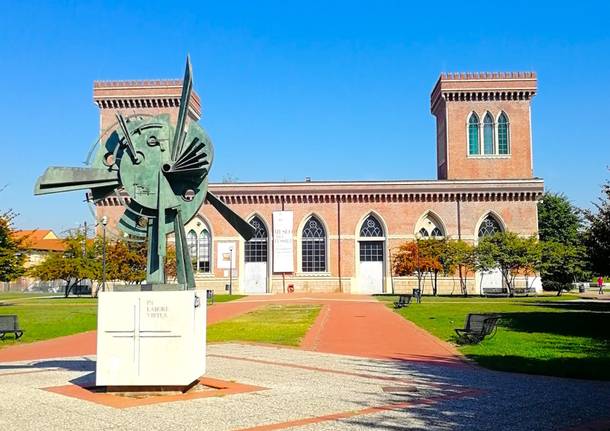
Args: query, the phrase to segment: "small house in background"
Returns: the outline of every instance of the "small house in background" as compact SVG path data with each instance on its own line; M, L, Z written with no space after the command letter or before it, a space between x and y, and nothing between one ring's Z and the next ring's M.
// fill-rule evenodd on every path
M50 253L57 252L64 252L66 248L64 241L57 236L51 229L39 229L37 230L18 230L13 233L15 237L24 239L22 246L26 250L27 258L25 264L26 267L34 266L44 260Z

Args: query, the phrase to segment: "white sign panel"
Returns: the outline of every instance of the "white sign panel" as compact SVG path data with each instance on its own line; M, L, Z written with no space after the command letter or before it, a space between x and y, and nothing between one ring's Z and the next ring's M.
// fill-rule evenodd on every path
M236 265L236 259L235 261L236 251L236 243L232 242L217 242L217 268L222 269L226 269L228 270L232 268L235 269Z
M275 211L273 214L273 272L294 272L293 263L293 211Z

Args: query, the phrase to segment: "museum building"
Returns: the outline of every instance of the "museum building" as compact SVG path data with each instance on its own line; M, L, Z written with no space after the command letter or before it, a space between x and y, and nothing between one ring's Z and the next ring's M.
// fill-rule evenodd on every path
M390 261L397 247L408 240L444 237L476 243L480 237L499 231L511 231L526 236L538 234L537 203L543 194L544 182L533 174L531 119L531 101L537 90L537 77L533 72L509 72L505 73L442 73L431 92L431 111L436 119L437 180L373 181L324 181L233 183L210 184L208 189L256 228L255 238L246 242L207 202L186 225L186 233L195 271L197 288L224 291L229 283L234 293L254 294L300 291L363 293L406 292L417 286L417 278L392 276ZM94 100L100 110L101 133L113 127L115 113L147 115L169 114L174 123L177 117L182 81L99 81L94 83ZM468 281L468 290L475 294L503 287L499 271L473 274ZM112 227L124 212L119 198L109 197L96 204L97 217L108 215ZM459 280L450 275L439 279L439 293L460 293ZM200 98L193 92L189 112L191 120L201 118ZM517 285L542 289L538 278L521 277ZM430 281L425 281L424 292L430 292Z

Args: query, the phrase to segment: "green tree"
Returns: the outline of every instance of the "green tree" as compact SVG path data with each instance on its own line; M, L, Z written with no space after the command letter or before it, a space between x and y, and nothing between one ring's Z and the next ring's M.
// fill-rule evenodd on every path
M546 192L538 206L539 237L541 241L551 241L562 244L576 245L581 242L582 232L582 220L579 209L570 202L565 195L550 192Z
M474 272L476 262L475 249L473 245L462 240L448 240L446 244L445 255L443 261L443 265L446 269L446 273L451 274L458 274L462 295L466 297L468 296L467 283L468 274Z
M95 248L92 241L86 241L83 234L79 233L70 236L64 240L66 245L66 250L63 254L57 253L50 254L43 262L29 269L29 275L43 281L64 280L66 285L64 294L67 298L74 287L86 279L95 280L99 279L99 274L101 273L100 262L96 257Z
M557 295L560 296L563 290L572 290L575 279L586 277L585 262L584 254L586 249L583 246L564 244L552 241L547 241L542 244L543 255L541 273L547 275L543 280L543 287L547 290L552 290L557 291Z
M14 234L13 221L16 215L10 210L0 215L0 281L7 282L15 279L23 275L25 271L24 267L25 257L24 251L22 247L25 238L17 238Z
M602 188L602 195L599 200L595 205L595 211L585 210L585 218L587 223L585 239L585 243L590 261L592 271L597 275L610 275L610 182L606 182Z
M508 290L509 296L514 296L514 282L517 275L529 273L533 271L538 272L542 265L541 260L542 251L539 241L534 237L523 238L512 232L500 232L493 235L482 238L476 248L476 268L483 271L488 271L496 268L500 269L503 280Z

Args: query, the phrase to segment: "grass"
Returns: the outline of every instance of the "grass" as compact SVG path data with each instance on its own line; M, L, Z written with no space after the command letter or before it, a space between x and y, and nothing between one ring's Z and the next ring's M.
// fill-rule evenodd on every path
M497 333L493 338L484 340L481 344L460 346L461 352L481 365L491 369L565 377L610 380L610 303L569 302L577 296L565 295L557 296L526 298L472 298L424 297L421 304L413 304L396 312L441 339L456 343L454 328L463 327L467 313L499 313L503 316ZM379 297L390 306L397 297Z
M17 314L20 326L24 331L23 336L17 341L9 334L0 344L0 349L18 343L25 343L53 338L91 330L96 328L97 302L94 298L68 298L58 297L36 298L23 295L10 297L3 295L0 299L0 314Z
M214 342L243 341L298 346L302 339L317 317L321 307L317 305L270 305L261 309L250 312L232 319L214 324L207 328L207 341Z
M221 295L215 294L214 297L214 303L220 303L227 302L239 299L244 297L247 295L237 295L219 294Z
M63 298L63 295L51 294L8 292L0 292L0 314L17 314L20 326L24 331L23 336L16 342L11 334L7 335L4 340L0 341L0 349L11 345L39 341L96 329L97 317L97 300L86 296ZM245 295L215 295L215 302L227 302L241 298Z

